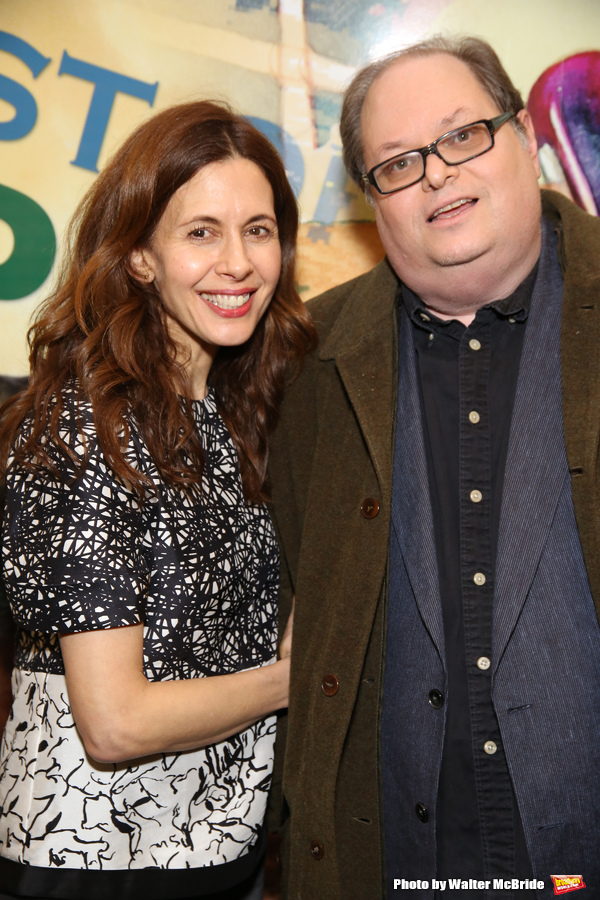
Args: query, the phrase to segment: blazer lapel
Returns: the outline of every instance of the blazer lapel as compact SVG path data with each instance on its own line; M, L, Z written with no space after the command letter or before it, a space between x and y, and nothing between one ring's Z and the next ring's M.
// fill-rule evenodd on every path
M418 383L416 357L409 319L404 311L402 315L400 331L399 392L394 471L394 490L392 502L392 529L391 540L398 540L416 602L424 622L443 659L445 658L443 625L437 561L423 428L423 421Z
M504 482L496 570L496 585L494 602L493 658L496 669L515 625L537 568L564 480L569 475L562 432L560 357L560 330L562 295L562 281L557 255L555 233L545 224L540 270L532 300L523 349L512 419Z
M402 346L397 353L398 326L393 309L399 286L397 278L385 260L373 273L371 306L364 304L364 281L355 302L351 294L342 315L320 353L320 359L334 359L368 447L384 497L392 494L392 540L398 539L417 604L426 625L443 658L444 654L443 627L436 554L414 349L409 328L400 328ZM399 373L402 386L401 396L397 399ZM394 448L395 444L397 465L394 470ZM398 414L398 426L396 434L396 409Z
M385 259L372 273L370 305L364 303L365 291L370 287L363 282L355 295L350 295L344 310L318 356L323 360L334 359L339 373L370 453L382 493L388 496L391 491L395 409L397 361L397 331L395 311L395 301L398 290L398 280Z

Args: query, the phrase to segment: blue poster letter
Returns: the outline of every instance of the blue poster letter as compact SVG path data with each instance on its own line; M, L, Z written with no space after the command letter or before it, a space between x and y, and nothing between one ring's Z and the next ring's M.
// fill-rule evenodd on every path
M105 134L116 93L120 92L144 100L152 107L159 82L150 84L72 57L64 50L58 75L68 74L78 78L92 82L95 86L87 117L76 158L71 163L97 173L97 161Z
M9 121L0 123L0 140L17 140L25 136L33 129L37 116L37 106L34 98L30 92L17 82L0 74L0 97L9 103L15 108L15 115ZM39 75L51 60L38 52L32 45L10 33L0 30L0 49L12 54L21 60L31 71L35 79Z

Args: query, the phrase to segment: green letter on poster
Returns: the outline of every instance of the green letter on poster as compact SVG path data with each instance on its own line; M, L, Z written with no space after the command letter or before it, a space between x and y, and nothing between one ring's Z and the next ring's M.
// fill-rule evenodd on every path
M13 189L0 185L0 219L4 220L12 230L14 238L14 248L12 254L0 267L0 300L12 300L21 298L30 294L42 284L51 270L56 251L56 240L53 226L46 212L31 198Z

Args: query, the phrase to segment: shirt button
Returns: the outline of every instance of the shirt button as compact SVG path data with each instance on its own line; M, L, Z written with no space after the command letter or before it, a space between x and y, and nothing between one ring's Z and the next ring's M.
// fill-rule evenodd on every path
M470 497L471 501L475 503L479 503L482 499L482 493L478 490L474 490L470 492Z
M495 742L491 740L485 742L484 747L485 752L489 755L495 754L498 748Z
M444 696L440 691L436 689L432 689L429 693L428 698L429 703L433 709L438 710L443 706L444 700Z
M428 820L428 811L426 807L421 803L417 803L415 807L415 811L418 817L422 823L426 823Z
M321 841L317 840L312 840L310 844L310 852L314 859L319 860L323 858L324 852L324 847Z
M430 317L426 314L422 312L419 313L421 320L427 322L431 321Z
M481 656L477 661L477 665L480 670L487 670L491 665L489 657Z
M336 695L339 689L339 681L337 677L333 674L329 674L323 677L322 684L322 689L325 695L329 697Z
M468 417L471 423L475 424L479 423L480 419L480 416L478 412L474 410L470 412Z
M476 585L481 586L485 584L486 582L486 578L484 574L480 572L478 572L474 574L473 579Z
M434 339L434 334L432 331L429 335L429 341L433 341Z
M510 324L515 324L516 320L514 317L510 317L509 316L508 321Z
M476 339L471 339L469 342L469 346L473 351L477 351L481 349L481 343Z
M379 512L380 505L377 499L373 498L366 498L362 503L360 509L362 516L368 519L371 519L377 516Z

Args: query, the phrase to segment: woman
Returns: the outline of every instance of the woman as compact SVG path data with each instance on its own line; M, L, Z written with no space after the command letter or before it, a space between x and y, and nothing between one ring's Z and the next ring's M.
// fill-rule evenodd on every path
M3 541L4 577L18 633L13 707L4 736L0 766L0 884L9 897L109 898L248 897L264 849L261 828L270 776L276 710L287 705L291 632L287 631L276 661L277 548L264 500L267 447L290 362L297 366L312 340L312 328L293 285L297 206L276 151L256 129L222 105L200 101L165 110L137 129L98 178L71 224L71 247L56 288L31 329L30 388L3 408L0 452L7 482Z

